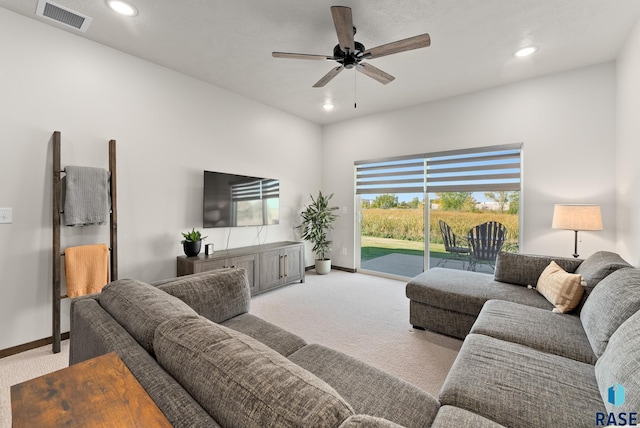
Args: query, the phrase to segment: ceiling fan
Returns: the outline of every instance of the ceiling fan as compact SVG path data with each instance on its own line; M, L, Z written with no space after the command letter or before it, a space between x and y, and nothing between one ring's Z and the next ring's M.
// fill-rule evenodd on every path
M331 11L338 38L339 44L334 47L332 56L295 53L273 52L272 57L279 58L336 61L339 65L331 70L317 82L312 87L323 87L343 70L353 68L383 84L387 84L394 80L393 76L367 63L362 61L366 59L373 59L401 52L430 46L430 37L428 33L389 43L367 50L364 45L354 40L356 29L353 25L351 8L342 6L332 6Z

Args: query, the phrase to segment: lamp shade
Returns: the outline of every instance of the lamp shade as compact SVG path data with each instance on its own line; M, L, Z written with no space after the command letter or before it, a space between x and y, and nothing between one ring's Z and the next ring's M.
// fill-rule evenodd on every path
M552 223L552 229L564 229L578 231L597 231L603 229L600 206L598 205L576 204L555 204Z

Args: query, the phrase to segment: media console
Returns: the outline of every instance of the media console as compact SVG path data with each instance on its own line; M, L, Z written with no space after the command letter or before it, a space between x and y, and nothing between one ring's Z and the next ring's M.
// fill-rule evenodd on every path
M273 289L277 287L297 282L304 282L305 276L305 251L303 242L284 241L267 244L216 251L211 255L199 255L195 257L177 256L177 275L180 276L197 273L228 267L242 268L246 269L252 295Z

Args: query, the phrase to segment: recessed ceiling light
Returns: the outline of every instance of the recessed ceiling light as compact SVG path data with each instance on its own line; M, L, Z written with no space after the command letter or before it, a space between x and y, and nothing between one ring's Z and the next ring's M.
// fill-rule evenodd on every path
M524 57L528 56L532 54L538 50L538 46L530 46L522 48L515 52L514 56L519 57Z
M138 11L133 5L128 2L121 0L108 0L107 5L113 10L123 15L128 16L133 16L137 15Z
M323 109L325 109L327 111L331 111L334 107L334 105L330 103L326 103L323 105Z

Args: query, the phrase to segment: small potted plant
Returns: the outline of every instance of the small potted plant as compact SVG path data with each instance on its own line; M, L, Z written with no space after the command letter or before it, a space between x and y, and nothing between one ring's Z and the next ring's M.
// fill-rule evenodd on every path
M191 232L181 233L184 239L180 242L183 244L183 248L184 252L187 257L195 257L200 253L202 240L206 239L206 236L201 236L201 232L194 229L193 227Z
M315 269L318 274L328 274L331 269L331 259L327 257L327 253L331 250L330 246L332 242L328 239L327 234L328 230L333 229L333 222L339 217L333 212L339 209L337 206L330 207L329 202L333 195L325 196L320 191L318 197L314 199L311 194L312 203L307 206L301 214L303 220L302 224L296 227L302 229L302 239L309 241L313 244L312 251L316 254Z

